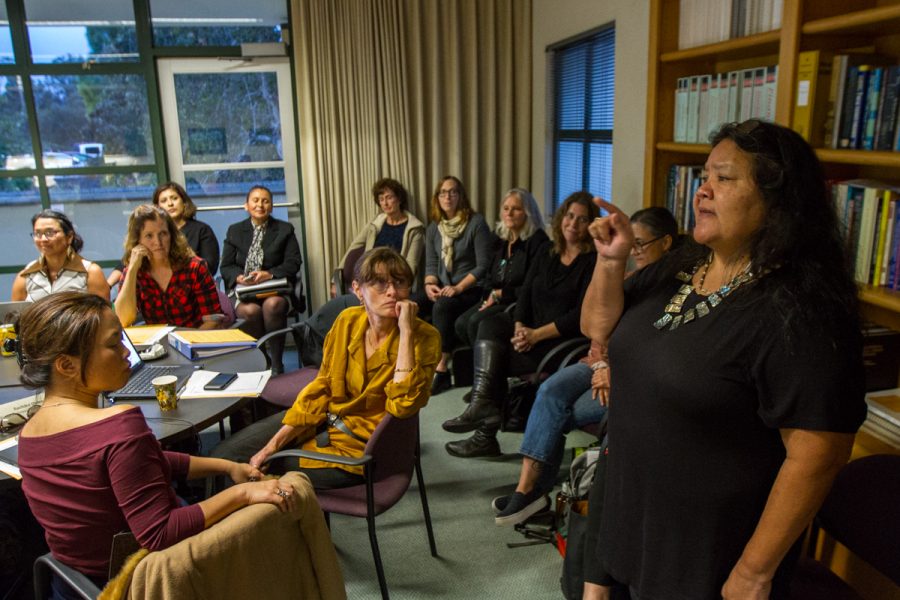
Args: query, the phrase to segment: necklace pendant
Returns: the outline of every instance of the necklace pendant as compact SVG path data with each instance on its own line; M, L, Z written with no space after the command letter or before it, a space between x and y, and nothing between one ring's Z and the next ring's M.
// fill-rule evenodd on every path
M697 313L697 317L700 318L704 317L710 313L710 309L706 301L701 301L694 307Z
M684 324L686 324L694 320L696 316L695 309L693 308L687 310L684 315Z
M686 283L690 282L693 276L693 275L682 271L677 274L676 277L679 280Z
M670 330L674 330L678 328L682 323L683 319L683 315L679 315L674 318L670 327Z
M714 308L720 304L723 298L717 293L711 293L707 299L710 305Z
M667 313L655 322L654 323L654 327L660 330L664 329L673 319L672 314Z

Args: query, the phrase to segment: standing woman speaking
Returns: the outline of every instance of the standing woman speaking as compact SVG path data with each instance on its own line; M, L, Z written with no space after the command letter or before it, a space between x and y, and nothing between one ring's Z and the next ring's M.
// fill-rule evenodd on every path
M271 217L273 202L271 190L263 186L254 186L248 192L244 207L250 218L229 226L224 243L221 265L221 272L227 289L232 291L237 284L259 284L275 278L285 278L294 286L302 264L300 248L292 224ZM266 333L286 327L291 300L282 295L273 295L260 300L240 301L236 309L237 315L246 320L247 332L258 338ZM271 339L269 346L273 374L283 373L283 353L284 337Z
M626 216L613 205L598 201L610 214L589 226L599 255L580 318L583 331L600 344L609 342L609 361L612 371L608 425L609 445L603 511L590 511L587 570L584 599L607 598L609 583L624 583L636 598L751 599L786 598L802 535L849 456L855 433L866 416L862 346L855 287L835 214L815 152L796 132L764 121L725 124L714 137L701 185L693 198L695 245L686 245L624 281L626 263L635 241Z

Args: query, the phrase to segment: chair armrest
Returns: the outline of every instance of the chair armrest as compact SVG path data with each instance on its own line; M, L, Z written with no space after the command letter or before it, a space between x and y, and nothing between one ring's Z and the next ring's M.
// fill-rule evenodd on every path
M293 332L293 328L289 327L284 328L267 333L257 340L257 348L263 348L267 344L270 339L288 334Z
M335 297L340 296L346 293L345 286L343 280L343 269L337 267L332 273L331 282L334 286L335 290Z
M292 457L300 457L325 462L335 463L350 466L362 466L372 461L372 455L364 455L361 457L349 457L322 453L300 449L289 449L277 452L269 456L265 463L277 458Z
M239 329L244 325L245 321L245 319L241 318L236 318L234 322L230 325L229 325L228 329Z
M50 597L50 579L53 573L63 580L65 584L85 600L93 600L98 596L101 590L90 579L80 572L60 562L49 553L39 557L34 564L35 591L42 598Z
M585 340L583 343L578 345L565 356L559 365L559 369L569 366L575 358L579 358L583 353L586 354L589 350L591 345L590 341Z
M562 342L553 347L543 358L534 372L537 373L541 373L545 371L547 365L558 355L571 349L576 346L586 343L590 344L588 339L583 337L579 337Z

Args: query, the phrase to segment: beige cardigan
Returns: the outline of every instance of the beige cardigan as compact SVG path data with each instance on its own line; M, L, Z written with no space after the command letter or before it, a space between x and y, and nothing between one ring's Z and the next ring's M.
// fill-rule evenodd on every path
M421 277L420 270L424 249L425 226L417 217L408 211L403 211L408 219L407 227L404 232L400 254L406 259L412 269L414 276L414 281L418 281ZM374 247L375 240L386 220L386 215L382 212L363 228L350 244L347 251L339 264L344 265L348 254L354 249L362 247L368 250Z
M282 513L272 505L265 504L253 505L237 511L208 529L162 551L149 553L135 568L128 597L133 600L182 600L192 598L238 599L255 598L273 600L292 598L332 600L346 600L343 579L332 542L312 486L305 475L294 472L285 475L281 481L289 481L298 495L298 508L290 513Z

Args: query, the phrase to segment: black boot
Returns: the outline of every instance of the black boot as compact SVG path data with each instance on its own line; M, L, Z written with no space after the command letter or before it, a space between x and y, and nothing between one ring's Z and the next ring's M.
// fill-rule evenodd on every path
M505 383L505 374L507 370L506 344L491 340L477 340L474 347L473 367L474 377L470 404L460 416L444 422L442 426L445 431L456 433L464 433L472 431L483 425L499 425L502 417L498 406Z
M473 435L469 438L462 440L447 442L445 448L450 455L463 458L501 456L502 454L496 437L498 428L494 427L482 427L477 429Z

